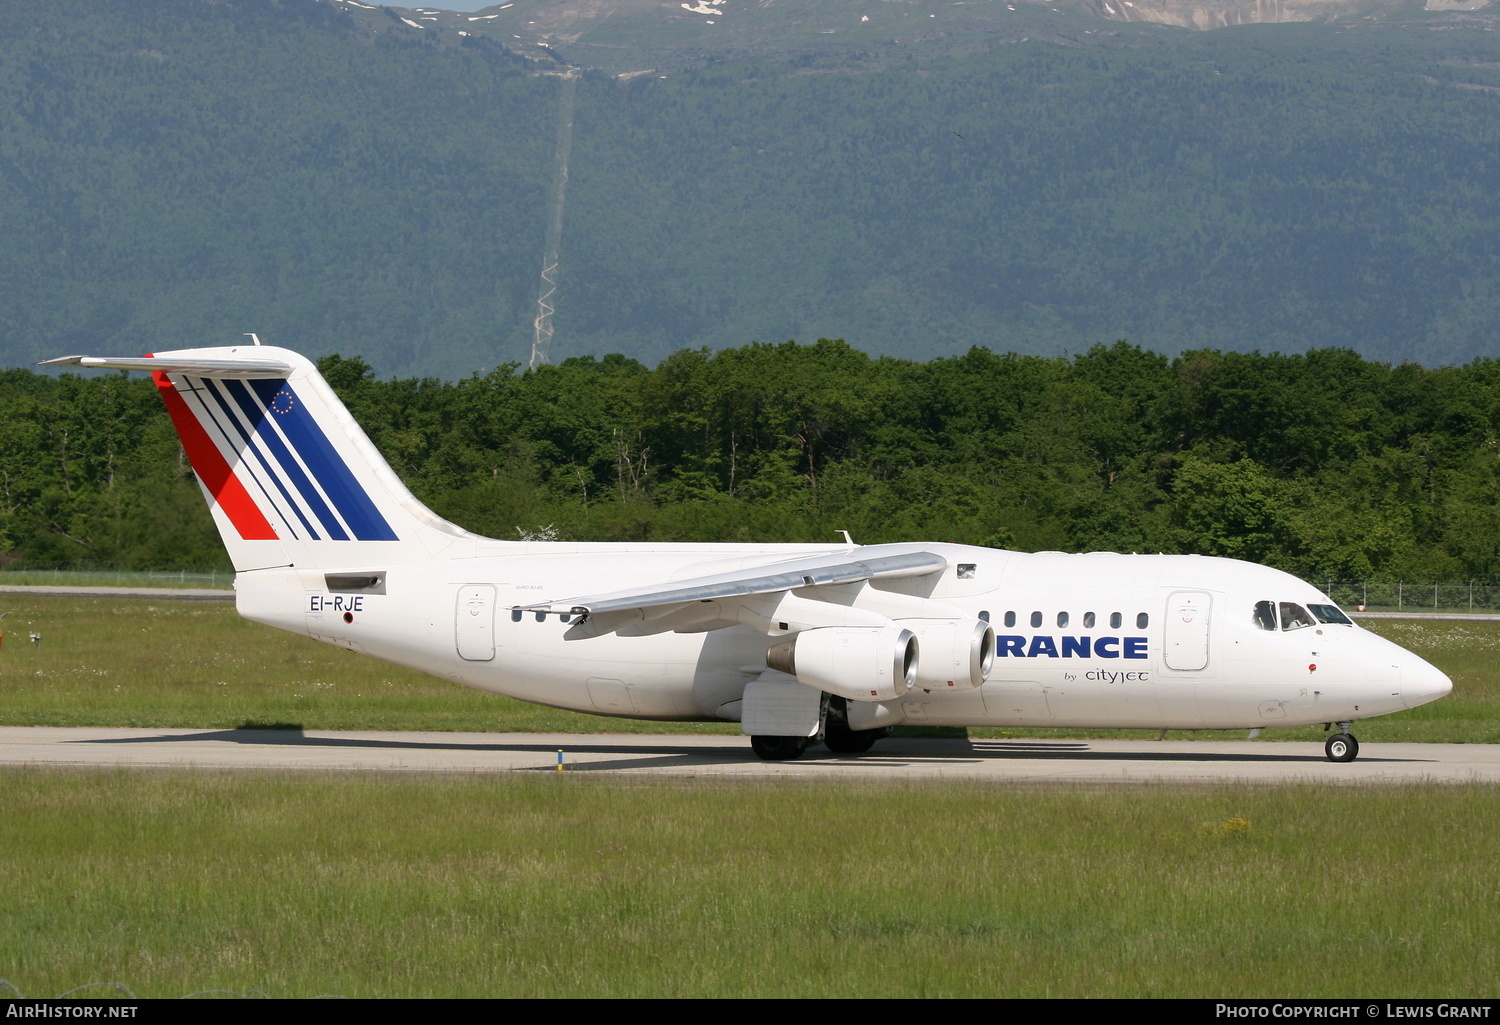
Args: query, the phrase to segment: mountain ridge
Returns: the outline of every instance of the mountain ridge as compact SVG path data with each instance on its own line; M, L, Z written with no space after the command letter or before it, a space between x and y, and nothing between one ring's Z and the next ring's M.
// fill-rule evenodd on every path
M800 51L842 55L846 59L896 58L924 54L963 55L994 43L1039 38L1087 45L1089 35L1112 34L1129 25L1209 30L1253 24L1410 22L1412 28L1433 26L1434 16L1476 14L1476 22L1492 28L1500 25L1500 6L1493 0L964 0L704 0L515 0L468 13L429 7L379 7L411 28L441 34L459 32L490 39L535 62L555 61L616 74L642 73L646 70L684 70L713 62L783 56ZM376 12L360 0L322 0L345 10Z
M79 351L132 352L239 342L245 332L307 352L361 354L383 373L454 378L528 360L558 172L558 124L573 125L551 358L618 352L653 363L680 349L839 337L868 352L922 360L979 346L1049 355L1125 338L1155 350L1347 347L1385 361L1464 362L1489 352L1500 321L1500 198L1492 154L1500 150L1500 49L1483 13L1433 13L1192 32L1163 25L1114 23L1017 3L1018 36L937 31L904 50L792 50L633 75L570 66L566 49L523 57L492 39L406 24L442 15L329 0L163 0L138 10L58 0L0 24L0 277L0 357L13 364Z

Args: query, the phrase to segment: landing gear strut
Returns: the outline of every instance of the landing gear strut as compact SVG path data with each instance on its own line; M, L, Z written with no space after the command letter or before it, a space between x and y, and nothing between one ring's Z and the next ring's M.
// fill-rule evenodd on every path
M1339 731L1328 738L1325 743L1325 754L1330 761L1337 762L1353 762L1358 755L1359 747L1357 739L1348 732L1353 723L1349 721L1337 723Z
M830 751L837 754L857 754L867 752L878 739L889 735L889 729L851 730L847 720L847 705L844 698L831 695L825 717L824 742Z

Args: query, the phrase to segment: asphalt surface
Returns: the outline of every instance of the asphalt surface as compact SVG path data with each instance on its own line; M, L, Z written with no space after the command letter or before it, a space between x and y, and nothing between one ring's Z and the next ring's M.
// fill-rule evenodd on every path
M27 765L250 770L448 772L555 772L560 749L566 771L611 775L755 779L870 780L975 780L1010 783L1151 783L1184 784L1313 782L1351 784L1500 782L1500 745L1366 744L1355 763L1327 762L1320 743L1251 741L1131 740L981 740L888 738L862 756L835 756L816 746L795 762L763 763L750 751L748 738L730 736L525 734L25 727L0 727L0 765Z

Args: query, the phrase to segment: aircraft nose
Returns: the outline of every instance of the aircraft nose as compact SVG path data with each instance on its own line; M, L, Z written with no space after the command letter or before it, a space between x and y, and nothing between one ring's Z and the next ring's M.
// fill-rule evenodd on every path
M1410 708L1436 700L1450 694L1453 684L1447 675L1418 656L1407 653L1401 664L1400 675L1400 691L1404 704Z

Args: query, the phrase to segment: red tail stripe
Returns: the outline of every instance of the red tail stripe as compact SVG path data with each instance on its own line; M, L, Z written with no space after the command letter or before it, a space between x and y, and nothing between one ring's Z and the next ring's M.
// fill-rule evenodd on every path
M166 374L156 371L153 376L194 471L244 540L277 540L276 533L232 470L217 446L208 435Z

